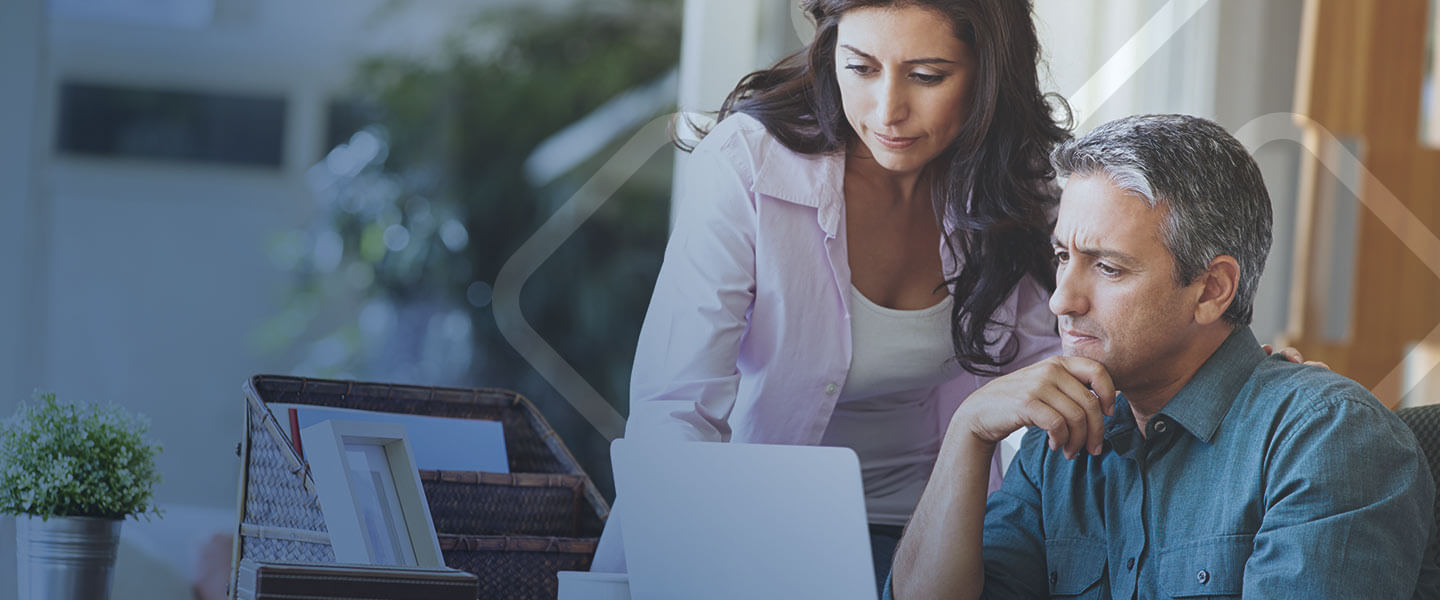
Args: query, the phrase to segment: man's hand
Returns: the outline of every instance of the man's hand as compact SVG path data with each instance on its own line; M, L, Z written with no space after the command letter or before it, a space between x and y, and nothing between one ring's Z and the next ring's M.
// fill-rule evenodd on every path
M978 440L990 444L997 443L1021 427L1034 426L1048 431L1050 450L1062 449L1067 458L1073 458L1084 450L1098 456L1103 442L1103 418L1113 413L1116 391L1108 373L1099 362L1080 357L1052 357L989 382L965 400L952 418L951 428L960 427Z
M1114 412L1115 388L1107 371L1096 361L1075 357L1054 357L989 382L963 401L951 421L933 472L896 553L892 581L895 598L979 597L985 580L981 554L987 485L995 444L1023 426L1037 426L1049 431L1051 449L1064 449L1066 456L1072 458L1085 450L1098 454L1103 442L1103 417Z

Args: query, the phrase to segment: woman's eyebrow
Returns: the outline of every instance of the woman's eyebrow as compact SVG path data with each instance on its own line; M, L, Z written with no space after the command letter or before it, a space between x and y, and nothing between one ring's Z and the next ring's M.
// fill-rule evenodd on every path
M916 59L906 60L901 64L955 64L955 61L950 60L938 57L926 57ZM862 58L870 60L876 60L875 57L847 44L842 44L841 47L857 55Z

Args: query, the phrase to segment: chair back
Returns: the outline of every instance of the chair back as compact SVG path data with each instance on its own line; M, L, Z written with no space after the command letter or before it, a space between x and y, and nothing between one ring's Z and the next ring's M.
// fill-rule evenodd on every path
M1440 487L1440 404L1405 408L1395 411L1396 416L1410 428L1416 437L1428 463L1432 477ZM1431 536L1431 539L1425 554L1428 564L1423 565L1417 592L1415 598L1432 597L1436 594L1440 594L1440 535ZM1437 493L1435 504L1436 524L1440 528L1440 493Z

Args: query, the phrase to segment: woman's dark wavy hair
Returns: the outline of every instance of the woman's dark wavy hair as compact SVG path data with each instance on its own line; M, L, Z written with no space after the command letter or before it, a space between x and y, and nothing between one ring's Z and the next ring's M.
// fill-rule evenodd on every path
M1070 137L1071 115L1063 97L1041 93L1038 72L1040 49L1032 18L1031 0L803 0L802 6L817 25L813 42L771 68L745 75L723 103L717 119L743 112L759 120L778 141L796 153L815 154L842 151L855 135L844 114L835 68L837 26L845 12L864 7L922 7L947 16L954 24L956 36L972 46L977 60L970 115L953 144L933 160L932 196L938 216L955 226L945 245L962 269L945 283L955 286L951 326L957 362L972 373L991 376L1017 356L1019 346L1010 343L1000 356L990 356L985 347L996 341L985 334L996 310L1028 272L1053 292L1055 283L1050 243L1052 208L1058 200L1049 154L1053 147ZM687 152L694 147L676 138L676 145ZM707 132L689 125L702 136ZM1007 328L1015 323L996 323Z

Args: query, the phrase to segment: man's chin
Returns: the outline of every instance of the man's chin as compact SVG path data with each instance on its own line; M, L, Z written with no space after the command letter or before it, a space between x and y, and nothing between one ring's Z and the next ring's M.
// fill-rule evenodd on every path
M1098 348L1091 344L1081 344L1075 345L1062 343L1062 356L1071 357L1078 357L1085 358L1099 362L1104 363L1104 353Z
M1112 378L1112 382L1118 389L1120 386L1120 375L1115 369L1112 364L1111 358L1099 348L1090 348L1085 345L1078 347L1074 347L1062 344L1062 348L1061 355L1067 357L1076 357L1085 358L1099 363Z

